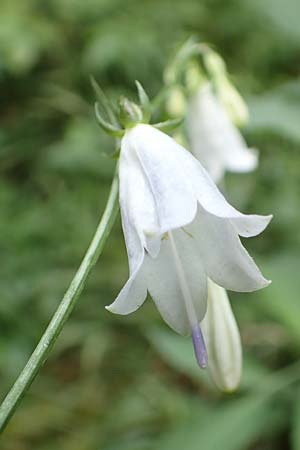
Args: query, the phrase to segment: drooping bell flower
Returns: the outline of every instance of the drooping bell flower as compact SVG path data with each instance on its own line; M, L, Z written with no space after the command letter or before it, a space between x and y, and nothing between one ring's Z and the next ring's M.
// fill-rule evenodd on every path
M196 357L201 368L207 365L207 356L204 340L199 324L204 318L207 308L207 276L221 287L235 291L248 292L262 288L269 284L241 243L239 236L248 237L254 236L264 231L272 216L244 215L231 206L225 199L201 164L186 150L167 135L150 125L137 123L126 130L121 140L119 169L121 217L128 255L130 275L128 280L116 299L107 309L113 313L124 314L132 313L142 305L149 293L165 321L176 331L183 335L192 335Z
M256 150L248 148L246 142L238 129L233 123L223 105L214 93L210 84L206 83L200 86L190 100L189 106L187 110L187 133L191 151L207 170L215 182L219 182L226 171L237 172L249 172L256 168L258 161L258 154Z

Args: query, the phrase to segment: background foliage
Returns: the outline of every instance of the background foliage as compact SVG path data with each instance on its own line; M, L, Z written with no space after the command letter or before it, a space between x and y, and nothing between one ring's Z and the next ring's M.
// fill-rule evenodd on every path
M189 341L175 335L161 320L150 300L135 314L124 318L111 315L103 308L114 298L127 276L127 264L120 224L116 225L103 254L71 319L65 328L50 359L30 390L2 439L3 450L182 450L269 450L300 449L300 379L299 350L300 328L299 276L300 120L300 38L299 27L300 5L298 0L226 0L122 0L1 0L0 5L0 78L1 98L0 149L1 167L0 194L1 298L0 307L1 393L3 397L32 351L79 263L92 235L105 203L114 163L100 153L114 144L97 128L92 111L93 96L88 75L93 74L109 94L115 97L121 92L134 96L134 80L139 79L153 96L161 88L163 67L177 43L194 34L213 44L226 60L233 79L250 104L251 120L245 132L249 143L261 150L261 165L255 174L227 176L226 185L229 200L245 211L274 214L273 223L263 236L247 243L268 278L274 279L271 287L255 294L231 295L242 333L245 358L244 375L241 390L233 395L220 395L196 366Z

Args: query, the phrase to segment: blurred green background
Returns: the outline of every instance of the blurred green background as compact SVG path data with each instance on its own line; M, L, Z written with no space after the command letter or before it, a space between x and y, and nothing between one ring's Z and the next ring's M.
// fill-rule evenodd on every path
M162 71L176 44L193 34L214 45L227 62L233 81L248 101L252 118L245 132L249 144L260 149L261 165L254 174L226 176L227 196L233 204L245 211L275 215L272 224L263 235L245 243L267 277L274 280L270 288L253 294L230 294L240 327L244 349L244 375L240 391L233 395L220 394L196 366L190 341L176 335L164 325L150 300L136 313L127 317L111 315L104 309L115 297L127 277L127 263L121 228L118 222L76 308L48 361L27 395L2 438L1 450L271 450L300 449L300 349L299 254L300 234L299 209L300 187L300 0L184 0L0 0L0 83L1 95L0 150L1 164L0 197L1 295L0 310L1 398L6 393L33 349L68 285L92 236L106 201L115 162L100 153L113 147L113 143L96 125L92 106L94 98L88 75L93 74L108 94L115 97L120 93L135 96L134 79L140 80L150 94L155 95L162 86Z

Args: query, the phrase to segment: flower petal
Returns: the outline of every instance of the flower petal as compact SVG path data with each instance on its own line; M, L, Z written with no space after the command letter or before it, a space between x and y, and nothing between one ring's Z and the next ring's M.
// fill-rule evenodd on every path
M200 206L195 221L186 228L195 238L208 276L216 283L225 288L230 290L244 292L249 292L257 290L267 286L270 282L264 278L255 263L241 243L236 230L230 220L219 218L205 211Z
M201 87L191 101L188 113L187 128L192 151L195 156L208 171L215 182L219 181L222 177L226 169L235 172L245 172L253 170L257 165L257 152L248 148L246 143L240 132L231 121L225 109L213 93L210 84Z
M272 219L274 215L265 215L267 216L259 215L248 215L240 214L242 216L231 219L231 222L234 227L239 235L243 237L252 237L257 235L261 233L268 225Z
M208 212L218 217L231 219L239 235L246 237L255 236L264 230L272 218L272 215L265 216L255 215L246 215L241 213L228 203L207 172L197 160L189 152L185 151L186 152L178 152L177 158L185 168L186 172L188 172L199 202L202 207Z
M144 259L144 247L142 239L137 230L134 226L130 220L130 209L127 203L120 198L121 212L122 225L125 241L128 259L129 265L129 273L132 274L138 270L139 270ZM125 192L122 192L121 196Z
M223 152L226 151L222 142L222 134L219 133L218 126L218 119L215 125L215 116L219 119L214 107L215 105L207 85L199 90L192 98L189 104L187 115L186 125L188 138L193 155L197 158L216 183L223 177L225 171L225 167L223 159Z
M144 174L137 156L126 133L122 140L119 169L120 189L120 204L123 228L125 236L128 253L130 258L131 249L127 244L127 239L130 243L132 233L137 233L143 247L147 249L147 236L155 236L159 229L158 219L155 202L148 182Z
M142 305L146 298L147 294L147 290L146 281L144 273L144 268L145 252L136 230L132 226L128 220L126 210L122 209L122 223L129 262L130 276L127 282L113 303L105 308L114 313L125 315L135 311Z
M180 280L181 276L185 278L186 286L188 287L190 299L193 304L192 308L195 312L195 321L200 321L204 316L206 311L207 291L207 279L201 263L200 255L194 240L190 235L183 230L177 230L172 232L182 267L181 274L178 274L178 268L174 259L174 254L169 237L163 240L161 246L161 250L156 260L146 255L146 264L147 282L148 290L163 318L174 330L181 334L186 335L191 334L191 325L187 314L187 310Z
M232 147L230 151L228 150L224 156L224 160L225 166L228 171L241 173L253 171L257 167L258 163L258 151L255 149L246 147L241 147L235 146L237 147Z
M110 305L105 307L107 310L113 313L124 315L130 314L138 309L144 302L146 300L147 294L146 280L144 274L143 267L132 274L122 289L114 302Z
M197 201L195 193L189 179L189 174L181 164L181 159L178 159L177 155L187 151L181 147L171 138L167 135L149 125L139 124L126 133L125 137L131 149L135 149L136 154L152 194L161 234L167 231L181 227L192 221L195 216L197 209Z

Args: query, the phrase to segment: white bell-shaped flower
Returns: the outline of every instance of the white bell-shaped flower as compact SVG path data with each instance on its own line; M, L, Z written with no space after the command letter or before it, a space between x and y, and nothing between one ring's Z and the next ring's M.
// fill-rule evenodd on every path
M258 160L258 155L256 150L248 148L246 143L240 132L231 121L229 116L223 105L214 94L209 83L205 83L196 91L195 95L191 98L187 114L187 133L192 153L199 160L209 173L215 182L221 181L225 171L238 172L249 172L256 168Z
M217 386L224 391L233 391L239 386L242 370L242 351L240 335L234 315L225 289L208 280L208 299L207 312L201 324L208 354L208 366L211 374Z
M139 124L127 130L122 140L119 166L121 215L129 262L130 277L114 302L106 308L113 313L128 314L139 308L145 300L148 291L164 319L174 330L183 335L192 334L197 360L201 366L206 366L206 351L198 323L205 317L207 300L207 276L224 288L236 291L254 291L269 284L240 242L239 235L245 237L255 236L264 230L272 216L244 215L231 206L225 199L202 166L191 154L167 135L149 125Z

